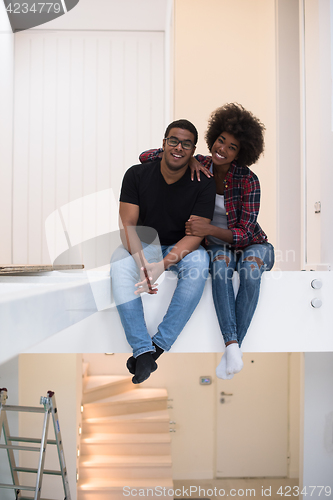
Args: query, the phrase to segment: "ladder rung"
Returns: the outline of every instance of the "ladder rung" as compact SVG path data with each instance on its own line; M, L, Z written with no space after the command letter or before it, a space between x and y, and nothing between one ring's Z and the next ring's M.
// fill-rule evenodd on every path
M35 451L40 452L40 448L34 447L21 446L9 445L0 445L0 449L7 449L25 451Z
M46 410L44 408L38 407L18 406L9 405L5 405L2 410L9 411L29 412L36 413L45 413Z
M6 438L8 441L23 442L30 443L41 444L41 439L35 438L23 438L12 436L10 436ZM56 440L47 440L47 444L57 445L55 444L57 444Z
M0 488L10 489L21 490L31 491L35 491L36 489L35 487L19 485L6 484L0 483Z
M27 468L21 467L17 467L12 469L17 472L36 473L38 472L38 469L34 468ZM61 476L62 475L61 471L51 470L45 470L44 469L43 474L53 475L57 475Z
M22 496L18 498L21 500L34 500L34 497L24 497L26 496L22 497ZM49 500L51 499L40 498L40 500Z

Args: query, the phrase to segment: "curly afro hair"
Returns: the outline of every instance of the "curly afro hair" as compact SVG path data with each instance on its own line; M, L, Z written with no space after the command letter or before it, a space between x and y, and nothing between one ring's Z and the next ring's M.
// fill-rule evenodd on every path
M208 124L208 128L205 135L206 142L210 151L213 145L222 132L227 132L233 135L236 139L240 141L240 151L237 160L238 166L249 166L255 163L259 158L264 149L264 134L265 126L250 112L244 109L244 107L237 103L227 103L213 112L210 117Z

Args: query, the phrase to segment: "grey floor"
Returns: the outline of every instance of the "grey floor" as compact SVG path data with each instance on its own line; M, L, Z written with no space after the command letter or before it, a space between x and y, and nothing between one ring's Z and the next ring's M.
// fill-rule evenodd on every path
M175 492L174 499L201 498L216 500L221 499L228 496L236 499L243 498L270 498L270 500L280 500L286 497L295 499L299 498L298 491L298 479L280 478L228 478L208 480L174 480L174 490Z

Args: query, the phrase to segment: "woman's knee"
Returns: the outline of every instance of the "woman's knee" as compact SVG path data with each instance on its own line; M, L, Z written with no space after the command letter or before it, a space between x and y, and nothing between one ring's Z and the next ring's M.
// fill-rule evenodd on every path
M210 268L210 272L213 279L224 279L222 280L232 279L234 270L233 262L231 258L228 254L222 252L218 252L211 255Z
M249 262L252 264L256 264L260 270L269 270L273 267L275 258L274 251L274 247L269 243L264 243L262 244L258 244L252 245L248 247L243 251L241 261L244 262Z
M239 263L238 270L240 282L246 281L249 286L256 286L257 283L260 284L261 276L265 269L265 265L262 259L252 256L247 256L243 261Z

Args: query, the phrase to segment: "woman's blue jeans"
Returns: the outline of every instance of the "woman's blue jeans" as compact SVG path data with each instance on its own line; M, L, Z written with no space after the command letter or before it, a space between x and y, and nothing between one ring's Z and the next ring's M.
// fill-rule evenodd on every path
M225 343L232 341L236 341L241 345L252 319L258 302L259 296L262 273L266 270L270 270L274 264L274 247L269 243L250 245L244 249L236 251L225 246L215 245L209 245L208 251L210 258L210 271L212 278L212 287L214 303L220 327ZM240 281L239 290L235 299L232 281L233 274L236 269L238 273Z
M147 352L155 351L152 341L162 349L168 351L177 338L191 316L201 297L209 271L209 258L207 252L201 247L187 255L176 264L172 265L169 269L177 274L178 278L177 285L166 314L158 327L157 333L151 338L147 330L141 297L134 295L135 286L140 280L139 270L132 256L121 246L114 253L111 262L111 278L113 295L127 339L133 350L134 357ZM171 250L173 246L162 246L154 245L146 246L142 245L145 256L148 262L158 262Z

